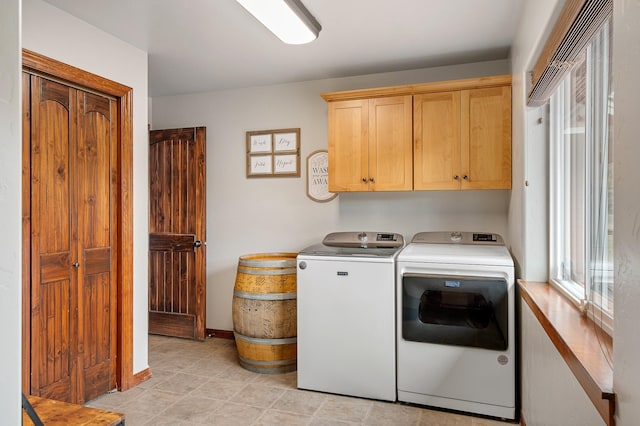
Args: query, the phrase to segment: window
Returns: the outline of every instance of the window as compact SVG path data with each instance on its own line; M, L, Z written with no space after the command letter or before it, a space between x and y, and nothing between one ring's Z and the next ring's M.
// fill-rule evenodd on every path
M571 70L550 98L550 167L551 175L550 272L551 280L600 322L605 330L611 331L613 312L613 170L612 154L613 138L613 91L610 68L611 62L611 26L609 20L601 29L582 54L576 60Z

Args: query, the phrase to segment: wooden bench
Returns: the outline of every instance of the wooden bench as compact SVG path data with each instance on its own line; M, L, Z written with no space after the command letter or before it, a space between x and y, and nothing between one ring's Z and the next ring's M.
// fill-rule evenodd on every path
M45 426L56 426L89 425L120 426L125 424L124 414L58 401L43 398L35 396L27 396L27 399ZM34 424L29 417L25 409L23 412L23 425L27 425L31 426Z

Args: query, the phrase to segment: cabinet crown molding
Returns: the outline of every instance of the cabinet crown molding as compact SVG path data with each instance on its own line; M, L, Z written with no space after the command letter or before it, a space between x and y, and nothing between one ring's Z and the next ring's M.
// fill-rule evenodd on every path
M494 76L464 79L441 81L425 83L393 86L365 89L350 90L346 91L323 93L320 95L327 101L350 100L392 96L411 95L429 93L443 92L455 90L465 90L510 85L513 77L509 74Z

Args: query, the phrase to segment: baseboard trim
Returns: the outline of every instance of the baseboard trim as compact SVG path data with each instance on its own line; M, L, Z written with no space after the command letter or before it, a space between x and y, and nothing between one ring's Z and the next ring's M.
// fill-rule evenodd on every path
M207 337L212 337L228 339L234 340L234 336L233 331L228 330L212 329L208 329L207 327L206 332Z
M134 381L133 386L136 386L148 380L152 377L152 373L150 368L146 368L146 369L134 374L133 383Z

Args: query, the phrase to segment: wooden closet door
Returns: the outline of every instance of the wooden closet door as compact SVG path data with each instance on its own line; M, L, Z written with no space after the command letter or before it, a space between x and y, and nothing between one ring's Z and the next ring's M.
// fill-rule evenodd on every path
M74 402L78 400L77 386L78 330L76 316L78 304L77 269L73 266L76 259L77 239L71 236L77 234L77 224L72 213L73 207L73 180L70 172L74 168L72 154L76 149L75 144L76 136L73 124L75 120L72 110L76 103L76 92L67 86L32 76L31 81L31 289L31 394L53 399Z
M94 94L77 91L77 143L74 172L76 193L74 206L77 213L78 240L78 252L76 260L79 264L78 272L79 304L78 328L79 364L82 368L79 384L83 401L87 401L116 388L115 378L116 360L116 262L112 253L115 218L114 207L116 203L113 186L117 174L115 168L116 159L114 150L116 133L116 103L111 99Z
M116 106L112 100L38 77L31 76L31 138L30 142L31 166L31 394L76 403L82 403L115 388L116 310L115 263L111 251L115 229L114 206L114 151Z

